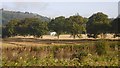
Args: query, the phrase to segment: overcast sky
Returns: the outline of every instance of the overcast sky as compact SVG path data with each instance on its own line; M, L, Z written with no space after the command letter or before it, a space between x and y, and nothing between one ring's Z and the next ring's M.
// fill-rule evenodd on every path
M2 7L6 10L18 11L25 12L27 11L28 12L36 13L41 15L53 18L58 16L62 16L69 17L71 15L76 15L74 14L79 13L79 15L86 17L90 17L93 13L102 12L106 14L110 17L117 17L118 13L118 2L3 2L2 5Z

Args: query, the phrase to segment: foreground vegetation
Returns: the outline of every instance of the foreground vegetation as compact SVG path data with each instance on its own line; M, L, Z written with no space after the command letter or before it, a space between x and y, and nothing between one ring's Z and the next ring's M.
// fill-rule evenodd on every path
M114 42L102 40L94 42L88 44L84 43L85 44L67 44L61 45L47 44L47 46L18 46L6 45L6 43L3 43L2 45L3 47L2 52L2 66L89 66L118 66L119 58L118 60L119 54L118 54L120 43L114 41Z

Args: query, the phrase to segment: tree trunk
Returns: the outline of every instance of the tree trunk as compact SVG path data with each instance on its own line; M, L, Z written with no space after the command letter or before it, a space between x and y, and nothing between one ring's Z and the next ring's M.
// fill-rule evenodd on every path
M58 40L59 39L59 35L57 35Z
M44 36L41 36L41 40L43 37Z
M75 34L73 34L73 38L75 39Z
M96 39L98 34L94 34L94 38Z
M81 33L79 36L77 33L77 37L80 38L81 38Z

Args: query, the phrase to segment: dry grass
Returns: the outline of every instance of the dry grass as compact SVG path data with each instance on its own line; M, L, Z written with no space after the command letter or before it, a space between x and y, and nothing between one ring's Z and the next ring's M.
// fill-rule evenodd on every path
M44 34L43 39L58 39L58 38L57 37L57 36L45 35ZM73 39L73 37L69 37L71 36L67 34L65 35L60 35L60 38L59 39L68 39ZM35 38L32 36L25 36L27 37L21 36L15 36L15 38ZM79 39L77 36L76 39Z
M55 36L45 35L44 34L43 39L38 38L34 38L31 36L27 36L25 37L21 36L17 36L10 38L2 39L2 44L3 42L2 46L5 47L9 46L7 47L11 46L9 47L14 46L12 47L19 46L49 46L58 45L73 44L83 44L84 46L85 43L90 44L95 41L99 40L100 39L88 38L79 38L81 39L78 38L74 39L71 37L69 36L71 35L60 35L60 39L56 39L58 38ZM108 39L111 40L116 40L114 39ZM118 39L117 41L119 41Z
M114 47L111 51L111 47L108 53L102 56L98 56L95 52L94 44L90 43L92 42L87 42L76 44L78 45L74 44L63 44L66 46L61 46L61 44L58 45L60 46L56 46L56 44L42 44L34 42L3 42L2 46L9 46L11 47L3 48L2 49L2 62L3 60L2 65L5 66L40 66L44 65L45 66L49 65L50 67L50 65L55 66L65 66L63 65L70 66L82 66L86 65L95 66L118 66L118 60L117 55L118 55L117 51L119 50L114 50ZM79 57L82 57L82 60L79 59ZM86 54L86 56L83 55ZM115 41L114 44L115 46ZM42 46L45 45L47 46ZM19 47L18 45L19 43ZM23 45L25 46L22 46Z
M73 37L72 36L68 34L63 34L65 35L60 35L59 39L73 39ZM57 36L45 35L44 35L42 39L58 39ZM106 39L119 39L119 37L113 38L113 35L109 34L107 34L105 38ZM93 38L89 38L84 35L86 34L81 34L82 37L80 38L76 36L76 39L95 39ZM24 36L26 37L22 36L16 36L13 38L35 38L32 36ZM37 38L40 39L42 38ZM96 38L99 39L101 38ZM98 36L99 36L99 35L98 34Z

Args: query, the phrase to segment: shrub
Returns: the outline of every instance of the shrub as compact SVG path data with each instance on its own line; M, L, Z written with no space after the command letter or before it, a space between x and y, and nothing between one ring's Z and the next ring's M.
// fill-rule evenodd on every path
M106 40L100 40L96 42L95 41L95 46L97 54L99 55L103 55L107 53L107 51L108 45Z
M116 43L112 43L111 45L110 43L110 47L113 51L114 50L118 49L118 44Z
M77 52L77 53L72 55L72 58L76 58L79 59L78 62L81 62L86 55L87 57L87 52L83 51L79 51L81 52Z

